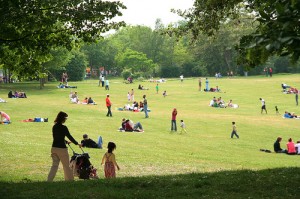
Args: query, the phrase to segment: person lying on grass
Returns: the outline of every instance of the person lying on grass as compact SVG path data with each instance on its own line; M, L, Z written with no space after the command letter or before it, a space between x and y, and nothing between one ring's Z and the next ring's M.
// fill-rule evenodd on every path
M83 136L83 140L81 142L82 147L93 148L102 148L102 140L101 136L99 136L97 144L94 140L93 140L89 138L87 134L84 134Z

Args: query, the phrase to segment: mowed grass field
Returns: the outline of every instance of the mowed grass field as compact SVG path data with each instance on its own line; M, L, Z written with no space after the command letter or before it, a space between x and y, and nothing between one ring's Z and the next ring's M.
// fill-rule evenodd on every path
M182 84L179 79L168 79L166 83L159 83L159 95L155 90L156 83L144 82L135 82L131 84L124 84L122 79L110 79L110 91L98 86L98 80L88 80L81 82L70 82L69 85L76 85L78 89L56 89L57 83L49 83L40 91L38 83L26 83L0 84L0 98L6 99L8 103L0 103L0 109L11 116L12 124L8 125L0 125L0 139L1 143L0 164L0 182L46 181L51 164L50 152L52 141L52 128L54 119L59 111L64 111L70 115L66 123L74 138L79 142L85 133L95 141L100 134L104 142L104 149L83 149L90 154L92 164L97 168L99 177L104 178L103 169L100 165L101 158L106 151L107 142L112 141L118 146L115 152L118 164L122 168L117 173L117 178L143 176L214 172L243 170L245 169L254 171L287 167L297 167L299 163L299 156L260 152L259 148L273 150L273 143L279 135L283 138L282 147L285 148L287 140L291 137L295 142L300 139L300 120L292 119L283 119L281 115L276 115L274 107L277 105L281 114L286 110L300 114L300 109L295 103L295 95L282 94L281 82L300 88L300 75L274 75L271 79L263 76L249 77L224 78L220 79L209 78L210 87L220 86L222 93L198 92L198 78L187 78ZM123 107L127 102L127 91L135 89L135 100L141 101L143 94L147 95L148 105L151 110L149 114L150 118L146 119L142 113L115 110L119 107ZM118 132L123 117L142 123L145 133ZM171 114L174 107L178 109L177 126L180 131L179 123L182 118L187 126L187 134L182 134L170 132L171 120ZM209 102L214 97L221 97L227 102L231 99L239 105L239 109L223 108L213 108L208 106ZM98 105L83 105L71 104L68 96L71 90L77 92L81 100L85 97L92 97ZM7 94L9 90L23 90L27 93L28 99L7 99ZM106 117L105 97L108 92L113 104L112 108L113 118ZM230 139L232 121L236 122L240 139ZM48 123L22 122L22 120L37 117L50 118ZM265 99L268 114L260 114L261 105L260 97ZM60 181L64 180L61 166L54 181ZM150 90L137 90L138 84L142 84ZM81 152L77 146L71 145L76 152ZM166 90L168 95L164 98L161 93ZM202 86L206 82L202 77ZM73 151L69 150L71 156Z

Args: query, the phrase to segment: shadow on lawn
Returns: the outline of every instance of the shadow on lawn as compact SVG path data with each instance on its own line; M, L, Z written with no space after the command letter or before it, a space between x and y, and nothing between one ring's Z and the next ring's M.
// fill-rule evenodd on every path
M284 198L300 198L299 194L300 184L300 168L292 167L294 168L282 168L261 170L257 171L247 170L222 171L210 173L195 173L175 175L159 176L128 177L109 180L105 179L68 182L55 182L51 183L45 182L30 182L27 178L22 182L15 183L13 182L0 182L0 190L1 198L73 198L108 198L112 199L117 198L223 198Z

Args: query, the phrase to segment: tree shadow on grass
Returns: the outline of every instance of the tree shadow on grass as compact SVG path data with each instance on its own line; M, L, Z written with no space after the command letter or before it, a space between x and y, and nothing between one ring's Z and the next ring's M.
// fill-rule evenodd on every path
M158 176L128 177L112 179L86 180L77 180L73 182L64 182L64 181L48 183L49 182L32 182L28 179L25 179L21 182L0 182L0 190L1 198L67 198L108 198L112 199L119 198L209 198L249 198L273 198L290 198L300 198L299 194L300 184L300 168L292 167L294 168L283 168L260 170L256 171L248 170L243 170L223 171L208 173L194 173L174 175Z

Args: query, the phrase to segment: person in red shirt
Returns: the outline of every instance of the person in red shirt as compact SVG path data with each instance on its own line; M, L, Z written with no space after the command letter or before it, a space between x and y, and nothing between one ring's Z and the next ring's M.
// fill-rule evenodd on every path
M108 110L107 115L106 113L107 118L108 116L112 117L111 106L112 104L109 97L109 94L107 94L106 101L106 106Z
M174 131L172 130L177 131L176 118L177 114L177 110L175 107L172 112L171 128L171 131Z

